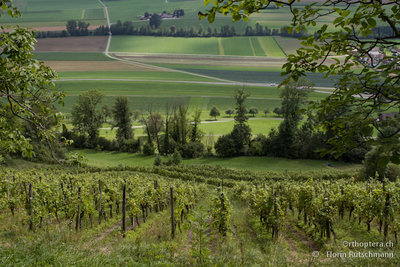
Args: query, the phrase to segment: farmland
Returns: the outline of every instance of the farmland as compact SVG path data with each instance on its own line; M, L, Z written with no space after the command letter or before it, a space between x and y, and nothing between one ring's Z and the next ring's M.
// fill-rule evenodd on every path
M288 56L301 46L300 40L279 36L243 36L247 26L280 29L291 22L291 14L288 9L269 7L251 15L248 22L233 22L230 16L217 15L214 24L198 19L198 12L206 10L203 0L78 0L65 1L43 0L13 0L23 15L18 19L10 19L0 12L0 25L15 24L37 28L42 31L63 30L68 19L89 22L92 30L99 25L129 21L135 27L147 26L150 22L139 20L145 12L158 13L184 9L184 17L163 20L159 30L150 30L154 35L180 28L195 32L217 32L227 25L242 37L169 37L107 34L103 36L89 36L39 39L33 54L59 74L53 77L56 91L66 92L64 103L57 103L46 116L36 117L44 107L41 102L29 102L30 89L46 91L51 81L38 82L43 74L35 69L36 63L27 66L16 64L6 72L28 79L2 82L0 108L0 160L0 266L400 266L398 235L400 228L400 167L394 164L396 153L370 146L368 142L382 139L382 133L365 134L370 128L348 127L345 120L339 126L332 123L334 116L343 117L352 109L346 106L328 110L333 117L324 121L326 128L316 128L322 110L309 112L301 109L313 101L321 101L333 93L336 76L326 80L321 73L307 73L308 77L318 88L303 95L305 84L277 87L283 80L281 72ZM336 159L327 140L335 139L338 143L346 130L365 142ZM330 30L336 15L328 14L306 29L311 34L326 22ZM21 102L26 104L27 121L14 114ZM7 84L23 92L20 98L11 98ZM305 3L316 1L306 0L292 6L301 9ZM33 94L48 106L50 99ZM380 160L393 161L381 168ZM13 61L6 52L0 58ZM340 149L351 144L345 139ZM379 123L373 111L372 123ZM20 51L14 48L12 56L19 55ZM392 106L384 111L398 111ZM359 111L356 119L365 118ZM58 117L63 121L55 126ZM327 65L334 60L327 57ZM10 105L14 99L18 105ZM43 131L48 127L55 131Z
M239 56L259 56L280 57L284 57L285 55L279 47L273 37L242 37L220 38L210 37L212 38L187 38L165 37L130 36L114 36L110 50L110 52L117 52L150 53L172 54L197 54L216 55Z

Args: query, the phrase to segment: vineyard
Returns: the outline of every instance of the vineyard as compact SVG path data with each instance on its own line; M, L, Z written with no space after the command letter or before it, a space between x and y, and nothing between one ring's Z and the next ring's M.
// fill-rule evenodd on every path
M230 170L218 167L194 166L173 166L161 168L116 168L112 169L51 167L39 169L19 170L5 167L0 176L0 262L1 266L70 264L79 265L129 264L160 265L219 265L242 266L246 264L265 266L297 265L318 266L322 263L334 266L342 262L356 266L368 264L372 266L397 266L399 262L398 236L400 229L400 182L357 181L351 173L333 171L321 173L292 173L280 174ZM327 253L367 252L374 253L368 257L343 258L329 257ZM345 242L374 242L384 245L372 248L345 246ZM315 258L315 251L321 254Z

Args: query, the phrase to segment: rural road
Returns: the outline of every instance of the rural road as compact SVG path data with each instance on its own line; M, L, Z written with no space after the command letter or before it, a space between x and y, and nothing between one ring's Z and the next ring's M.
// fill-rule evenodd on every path
M104 53L108 58L130 64L168 71L176 72L190 75L209 79L218 81L216 82L187 81L180 81L158 80L151 80L149 81L168 83L180 83L197 84L220 85L238 85L245 86L268 87L274 87L278 85L278 83L247 83L228 80L205 75L198 74L190 72L179 70L156 66L139 62L132 60L123 59L110 55L109 51L112 38L111 30L109 30L109 35ZM61 79L58 81L127 81L146 82L150 80L121 79ZM97 0L103 7L106 15L107 23L108 28L111 29L111 25L109 13L108 8L101 0ZM315 89L333 90L335 88L325 87L319 87ZM316 90L315 92L327 94L331 94L331 92Z

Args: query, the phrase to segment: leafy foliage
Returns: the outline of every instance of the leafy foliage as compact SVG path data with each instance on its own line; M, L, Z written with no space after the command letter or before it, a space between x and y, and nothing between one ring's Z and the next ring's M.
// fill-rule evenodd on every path
M37 61L32 53L36 42L35 36L33 32L18 26L10 31L2 31L0 34L0 129L0 160L3 155L10 153L22 153L23 156L30 157L34 155L31 138L25 134L29 132L33 133L35 139L39 139L39 142L46 143L51 147L51 143L56 140L56 132L52 126L59 126L62 119L62 114L54 112L53 103L61 103L64 96L62 92L56 91L53 81L57 76L55 72L41 62ZM16 18L20 13L12 4L10 0L0 2L1 11L0 15L7 14ZM32 131L26 131L28 125ZM48 124L51 119L52 123Z
M287 74L288 78L283 84L296 80L310 72L319 72L324 73L326 77L338 75L334 93L320 103L316 103L313 108L318 109L318 118L324 129L335 129L335 137L328 139L332 146L328 151L338 157L353 148L358 147L360 143L379 144L384 155L389 151L393 151L392 156L383 156L379 163L382 167L389 162L400 163L400 149L399 145L400 129L398 122L399 116L395 117L391 122L396 126L396 130L389 134L384 134L380 140L369 138L374 129L379 132L390 122L378 121L376 116L383 111L399 109L399 85L400 69L398 64L400 54L398 50L400 32L398 28L400 8L397 1L347 1L343 0L335 1L330 0L305 3L304 7L300 9L295 6L299 1L291 0L286 2L275 0L262 1L250 0L226 1L213 1L205 0L203 4L212 6L204 13L199 13L200 18L207 17L208 21L213 22L217 13L230 14L234 21L247 20L247 16L274 5L289 8L292 14L292 25L286 28L288 33L297 32L305 32L311 27L315 27L320 23L314 34L301 38L303 47L297 50L296 54L288 55L288 61L284 66L283 75ZM339 117L335 117L331 120L325 120L339 108L348 108L348 112ZM335 16L332 27L323 21L325 16ZM379 25L380 29L386 30L381 32L375 28ZM356 67L360 71L353 71ZM360 130L363 134L360 139Z

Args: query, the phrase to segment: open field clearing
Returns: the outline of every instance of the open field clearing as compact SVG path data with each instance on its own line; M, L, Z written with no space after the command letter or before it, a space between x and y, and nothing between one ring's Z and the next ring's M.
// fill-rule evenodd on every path
M36 47L34 52L102 52L105 50L108 37L104 36L86 36L84 37L79 37L57 38L51 38L39 39Z
M113 36L110 49L111 52L127 52L150 53L165 53L188 54L212 54L219 55L218 46L217 38L193 38L163 37L141 36Z
M270 57L237 56L204 55L189 54L168 54L146 53L132 53L122 52L114 53L111 54L119 58L152 64L176 64L191 65L212 66L245 67L258 67L281 68L286 61L286 58Z
M291 171L316 171L336 169L352 169L360 167L356 164L348 164L341 162L314 160L293 160L281 158L263 157L252 157L220 158L214 158L192 159L183 160L183 164L187 165L196 164L203 164L218 165L229 168L259 171L274 171L278 172ZM128 166L152 166L154 161L155 156L146 156L134 154L115 152L108 152L104 151L100 152L86 149L75 149L72 151L82 153L88 160L88 165L98 167L125 165ZM327 162L332 163L332 167L328 167Z
M16 6L22 12L22 17L15 19L1 16L0 23L17 23L27 27L50 26L58 26L65 25L67 21L71 19L80 20L84 20L93 25L105 24L104 16L104 12L102 17L99 11L89 11L93 9L101 9L102 7L97 0L77 0L61 1L43 0L39 1L35 0L17 0L19 1L14 1ZM88 16L83 16L86 12L88 10Z
M259 56L280 57L284 57L284 54L276 43L273 37L240 37L218 38L213 37L207 38L191 38L169 37L135 36L114 36L111 43L110 52L117 52L149 53L174 54L192 54L246 56Z
M258 83L274 83L278 84L283 81L284 77L281 76L282 69L280 68L269 67L265 68L247 66L249 67L229 66L217 66L209 65L211 66L197 65L173 64L154 64L156 65L169 68L176 69L198 74L216 77L218 78L237 81L239 82ZM307 78L311 80L315 83L315 86L324 87L333 87L334 83L335 77L325 79L323 74L319 73L308 73Z
M295 54L296 50L301 47L302 47L301 42L302 41L295 38L284 37L278 36L274 36L275 41L284 52L287 55L291 54Z
M164 71L157 69L153 69L149 67L136 66L127 64L130 68L120 69L124 67L121 65L115 64L114 69L111 69L112 65L110 66L104 66L103 71L95 71L89 70L90 66L87 71L83 72L83 70L80 72L75 71L63 72L59 74L59 78L67 80L68 79L80 79L83 81L92 79L96 79L100 83L107 80L116 80L117 83L118 80L135 81L156 81L167 82L176 81L176 83L184 83L185 81L214 82L215 80L192 75L179 72L168 71ZM81 70L78 66L77 70ZM103 64L99 64L100 66Z
M213 140L213 142L216 142L218 137L228 133L232 130L234 126L234 122L232 118L227 118L226 116L215 121L209 117L209 110L203 110L201 118L203 120L199 127L203 134L204 134L203 141L209 140ZM270 117L265 118L263 117L258 117L254 118L250 117L249 124L252 130L252 135L255 136L261 134L267 135L272 128L278 128L279 124L282 122L282 118ZM106 127L101 127L99 135L111 140L115 140L116 133L116 129L112 129L109 125ZM136 137L141 136L147 136L145 131L144 126L139 123L137 125L133 126L135 135ZM69 129L72 129L72 125L68 124ZM263 102L257 101L261 104Z

